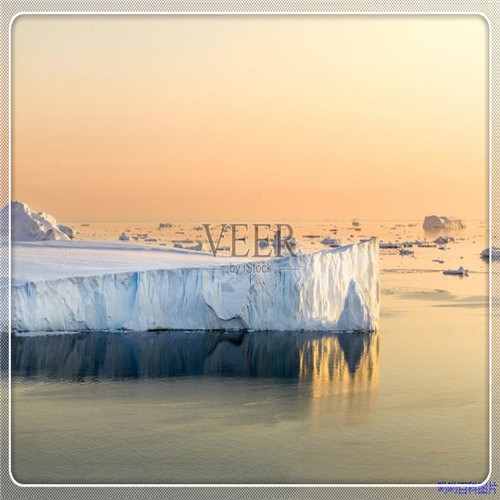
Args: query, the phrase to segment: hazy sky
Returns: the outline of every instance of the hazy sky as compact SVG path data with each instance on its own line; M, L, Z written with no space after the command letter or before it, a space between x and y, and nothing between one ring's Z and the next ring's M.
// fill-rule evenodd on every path
M112 221L194 219L205 221L220 219L330 219L351 217L390 218L419 218L431 213L472 218L485 218L487 196L487 25L480 17L192 17L113 17L20 17L13 29L13 197L66 221Z

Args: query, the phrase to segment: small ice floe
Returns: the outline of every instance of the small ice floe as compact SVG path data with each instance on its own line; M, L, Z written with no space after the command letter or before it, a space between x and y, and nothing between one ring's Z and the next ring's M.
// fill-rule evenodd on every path
M402 246L398 243L392 242L386 242L380 241L379 244L379 248L382 249L398 249Z
M122 241L129 241L130 238L129 237L127 233L123 232L119 235L119 237L118 239Z
M399 254L402 256L414 256L414 250L410 248L406 248L404 247L399 250Z
M171 228L172 226L172 224L168 223L160 223L158 227L159 230Z
M174 248L180 248L188 250L199 251L203 250L203 244L200 240L195 243L190 240L185 240L183 241L174 241ZM219 250L223 250L224 247L220 247Z
M334 238L326 237L321 240L321 244L332 247L337 247L341 246L340 240Z
M480 256L483 260L490 261L495 261L500 260L500 248L496 247L491 247L491 251L490 252L490 248L486 248L481 252Z
M433 259L432 262L437 262L435 263L443 264L445 261L441 259Z
M444 270L443 273L445 275L454 275L461 276L463 277L468 276L468 270L464 269L461 265L459 268L455 270L453 269Z
M202 251L203 249L203 244L201 241L197 241L197 243L191 246L184 247L187 248L185 249L196 251Z
M453 242L455 241L453 237L447 236L440 236L434 240L434 243L438 245L444 245L448 243Z

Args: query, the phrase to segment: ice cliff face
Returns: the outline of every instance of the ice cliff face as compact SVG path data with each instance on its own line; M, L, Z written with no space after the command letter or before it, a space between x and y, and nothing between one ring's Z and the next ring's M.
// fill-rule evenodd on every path
M20 331L79 331L177 329L202 330L224 329L233 330L298 330L371 331L376 329L379 315L378 246L376 240L314 253L263 261L254 262L203 267L188 267L116 273L19 283L12 287L13 327Z
M67 240L73 238L73 231L70 227L63 225L58 225L55 219L50 215L40 212L33 212L28 205L14 200L11 204L11 213L12 219L11 232L13 241L35 241L58 240ZM7 205L1 209L0 217L4 220L8 220L8 214L9 206Z

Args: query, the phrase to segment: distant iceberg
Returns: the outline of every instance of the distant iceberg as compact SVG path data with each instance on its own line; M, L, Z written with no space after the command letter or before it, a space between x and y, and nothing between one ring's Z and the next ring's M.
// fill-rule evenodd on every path
M456 219L443 216L430 215L425 217L423 224L423 229L426 231L456 230L461 230L466 227L464 223L460 219Z
M74 237L74 230L68 226L60 224L58 225L55 219L51 215L41 212L34 212L27 204L17 201L12 201L10 205L12 218L11 233L13 241L36 241L59 240L68 240ZM9 205L5 205L0 212L0 218L8 222L9 210Z
M138 331L168 329L213 330L376 331L379 315L378 243L373 239L366 242L312 253L264 260L217 257L207 253L143 246L122 242L59 241L15 244L13 248L14 278L12 289L13 328L18 331L105 331L128 330Z
M482 251L480 255L483 260L490 261L496 261L500 260L500 248L496 247L491 247L491 251L490 252L490 248L487 248Z

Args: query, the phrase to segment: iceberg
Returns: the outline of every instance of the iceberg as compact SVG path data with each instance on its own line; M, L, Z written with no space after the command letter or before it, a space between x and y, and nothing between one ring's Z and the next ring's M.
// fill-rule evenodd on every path
M41 212L34 212L27 204L17 201L12 201L10 205L12 218L11 233L13 241L35 241L58 240L68 240L73 238L74 234L73 230L69 226L63 225L58 225L55 219L51 215ZM9 205L5 205L0 212L0 218L3 220L8 220L9 212Z
M464 223L459 219L450 218L443 216L430 215L424 218L423 226L423 230L433 232L431 231L452 230L461 230L466 227Z
M483 260L488 261L496 261L500 260L500 248L496 247L491 247L491 249L489 248L484 249L481 253L480 256Z
M229 257L215 257L211 254L186 250L143 246L125 242L59 241L16 243L13 247L12 321L13 329L21 332L74 331L220 330L289 331L376 331L379 317L379 296L378 243L374 238L366 242L305 254L260 260Z

